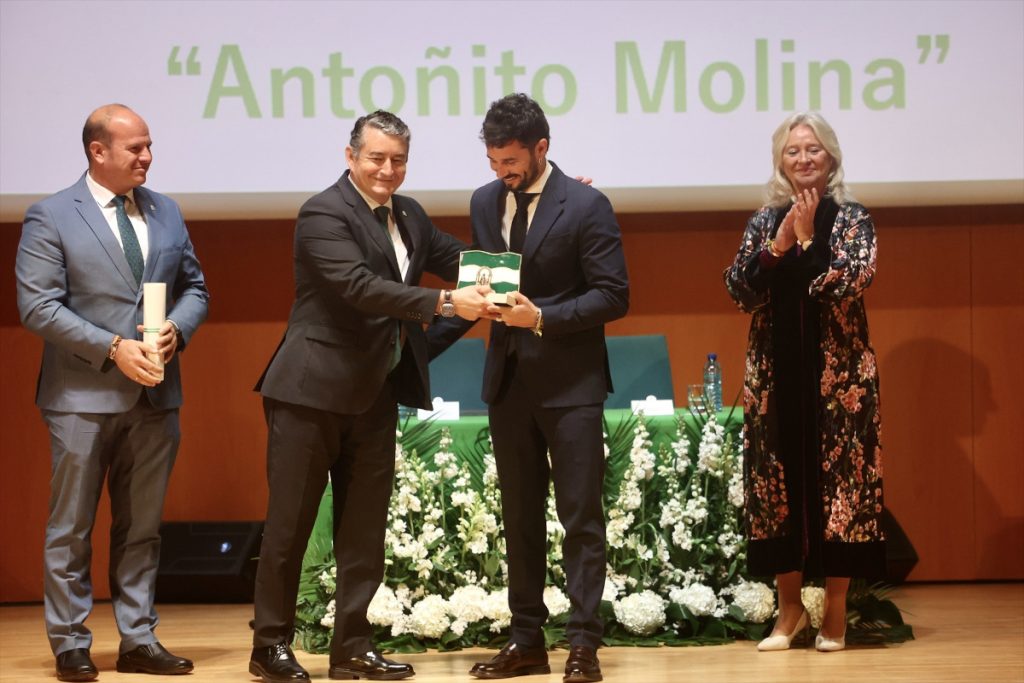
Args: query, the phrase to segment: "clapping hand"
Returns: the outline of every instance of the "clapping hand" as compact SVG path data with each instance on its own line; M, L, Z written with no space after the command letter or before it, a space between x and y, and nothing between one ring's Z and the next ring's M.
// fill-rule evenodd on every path
M817 188L803 190L797 193L794 205L789 215L795 215L793 229L797 240L802 243L813 237L814 231L814 218L820 199Z

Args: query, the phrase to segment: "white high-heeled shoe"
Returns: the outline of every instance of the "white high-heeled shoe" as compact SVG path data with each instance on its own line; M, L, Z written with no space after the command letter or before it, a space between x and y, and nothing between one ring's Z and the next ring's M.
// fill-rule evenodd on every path
M802 614L795 627L791 633L787 634L782 633L774 634L760 641L757 646L758 651L779 651L789 649L792 642L796 635L803 631L807 624L808 617L806 609Z
M815 647L817 651L824 652L833 652L845 649L845 633L837 638L832 638L824 636L819 631L815 639Z

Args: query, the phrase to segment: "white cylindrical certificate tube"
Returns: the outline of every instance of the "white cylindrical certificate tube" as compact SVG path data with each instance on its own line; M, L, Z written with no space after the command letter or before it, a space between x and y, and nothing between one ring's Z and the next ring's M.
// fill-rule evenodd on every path
M161 282L143 283L143 341L148 344L156 345L160 330L166 319L166 284ZM159 366L159 375L161 382L163 378L163 356L159 353L149 353L148 358Z

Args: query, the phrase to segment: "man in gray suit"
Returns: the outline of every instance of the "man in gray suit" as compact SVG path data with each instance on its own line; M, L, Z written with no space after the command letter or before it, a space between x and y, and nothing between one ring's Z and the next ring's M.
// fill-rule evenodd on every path
M161 674L188 673L194 664L163 649L154 633L158 620L153 604L160 545L159 526L166 488L180 439L178 411L182 401L178 356L207 314L208 291L180 211L174 200L142 187L152 160L150 134L144 120L122 104L103 105L89 116L82 132L89 169L76 184L31 206L26 215L16 261L18 303L22 324L45 340L36 400L51 435L52 479L44 558L45 622L60 681L89 681L99 674L89 654L93 635L84 623L92 609L91 534L104 479L111 499L110 593L121 639L116 671ZM166 282L167 318L154 345L136 341L142 329L142 282ZM147 357L146 353L162 355L164 369Z
M452 291L418 286L422 273L430 272L455 281L463 243L437 229L417 201L395 193L405 179L410 130L396 115L379 110L356 121L345 153L349 169L341 178L302 206L296 223L294 245L295 296L285 336L259 382L268 428L268 510L256 580L254 645L248 671L268 683L285 683L310 679L291 651L301 561L329 475L333 491L337 605L328 676L333 679L397 680L413 675L413 667L386 659L375 650L366 611L384 575L385 527L393 485L397 404L430 408L425 325L440 316L473 319L487 315L489 287L475 285Z

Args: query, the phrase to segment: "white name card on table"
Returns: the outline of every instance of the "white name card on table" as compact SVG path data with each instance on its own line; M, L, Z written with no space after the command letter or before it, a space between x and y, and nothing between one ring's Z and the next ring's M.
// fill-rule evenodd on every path
M455 421L460 419L460 401L445 401L440 397L435 397L432 402L433 410L418 409L416 417L420 420L434 419L438 420Z
M642 411L647 416L671 416L675 414L675 410L672 399L657 399L655 396L651 395L642 400L635 400L631 401L631 409L634 414Z
M148 282L143 284L143 341L148 344L156 345L160 330L166 319L166 283L158 282ZM163 356L158 353L151 353L146 356L153 362L159 366L159 380L163 380Z

